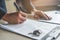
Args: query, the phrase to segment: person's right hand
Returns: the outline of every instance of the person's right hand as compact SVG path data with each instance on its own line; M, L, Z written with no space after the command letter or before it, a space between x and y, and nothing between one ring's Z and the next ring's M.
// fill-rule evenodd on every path
M20 11L18 12L11 13L9 14L5 14L2 19L6 21L11 24L15 24L22 23L26 20L25 16L26 18L26 14L24 12Z

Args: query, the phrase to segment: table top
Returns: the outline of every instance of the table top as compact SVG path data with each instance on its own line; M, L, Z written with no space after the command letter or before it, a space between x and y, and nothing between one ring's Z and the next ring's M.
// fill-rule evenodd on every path
M20 35L18 35L14 33L6 31L7 30L0 29L0 40L32 40L30 39Z

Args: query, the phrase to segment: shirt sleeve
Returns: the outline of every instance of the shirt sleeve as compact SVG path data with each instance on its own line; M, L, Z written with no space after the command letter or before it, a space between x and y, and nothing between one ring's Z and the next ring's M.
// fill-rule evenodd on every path
M0 20L7 12L5 2L5 0L0 0Z

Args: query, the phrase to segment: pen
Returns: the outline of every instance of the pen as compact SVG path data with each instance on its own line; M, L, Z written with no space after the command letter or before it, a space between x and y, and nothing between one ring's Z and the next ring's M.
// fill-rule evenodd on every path
M16 2L14 2L14 4L18 11L20 11L20 8Z

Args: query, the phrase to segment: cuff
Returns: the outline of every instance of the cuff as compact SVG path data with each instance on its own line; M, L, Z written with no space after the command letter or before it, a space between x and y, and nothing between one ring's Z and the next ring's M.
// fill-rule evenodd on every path
M2 8L0 8L0 19L5 15L7 11Z

